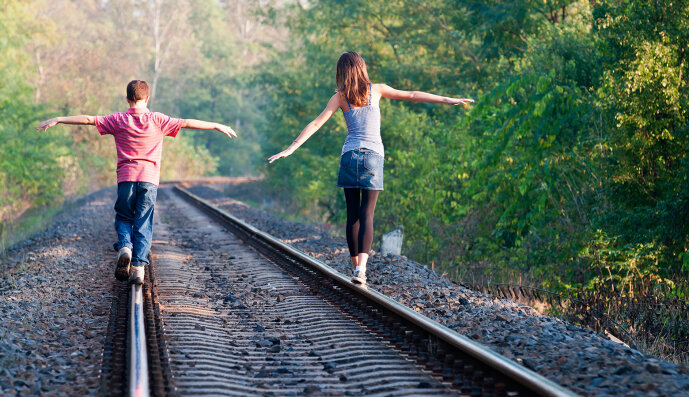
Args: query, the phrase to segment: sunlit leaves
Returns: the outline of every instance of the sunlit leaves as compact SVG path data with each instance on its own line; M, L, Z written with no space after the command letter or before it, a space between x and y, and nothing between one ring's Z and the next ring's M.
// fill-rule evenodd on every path
M408 233L406 251L425 261L486 269L493 281L516 270L530 274L552 288L575 288L606 277L621 286L632 277L667 280L666 276L679 268L678 253L689 248L687 221L689 202L687 146L687 62L683 47L687 41L687 11L674 2L663 9L657 2L526 1L522 2L482 1L396 1L384 2L323 2L292 18L293 37L299 40L286 58L279 61L284 73L271 76L275 90L273 121L279 128L269 142L277 148L290 143L301 127L318 113L330 94L319 88L334 86L334 62L341 51L353 49L364 53L372 79L404 89L419 89L443 93L462 92L479 100L467 114L440 106L383 103L383 136L386 147L386 190L381 196L376 223L384 228L402 223ZM334 170L304 171L304 167L335 167L345 131L338 116L296 154L295 160L274 167L271 179L288 183L296 192L308 192L308 203L325 203L333 219L342 219L344 207L337 208L339 194L324 178L334 178Z

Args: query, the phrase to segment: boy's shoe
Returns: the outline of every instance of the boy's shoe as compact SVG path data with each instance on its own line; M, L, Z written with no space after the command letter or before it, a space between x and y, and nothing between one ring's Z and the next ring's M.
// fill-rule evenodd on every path
M116 279L120 281L127 281L129 277L132 252L129 247L124 246L119 250L118 254L117 265L116 269L115 274Z
M366 283L366 277L365 272L366 274L366 268L356 268L359 270L355 270L354 275L351 280L352 282L356 284L365 285Z
M144 279L145 275L145 271L144 266L131 266L131 269L129 277L129 283L131 284L135 284L139 285L143 284Z

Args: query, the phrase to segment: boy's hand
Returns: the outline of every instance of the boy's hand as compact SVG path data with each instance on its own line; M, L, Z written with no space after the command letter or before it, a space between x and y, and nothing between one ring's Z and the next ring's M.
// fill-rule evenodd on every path
M237 135L233 129L228 126L220 124L216 124L218 125L214 128L217 130L228 136L230 138L235 137L236 139Z
M44 131L51 127L52 127L58 124L58 118L51 118L51 119L41 122L37 128L37 130L42 130Z
M295 151L291 149L287 149L283 151L270 157L268 160L269 160L269 163L271 163L280 158L284 158L290 155Z
M45 130L58 124L58 123L74 125L95 125L95 117L86 115L79 115L77 116L71 116L57 117L41 122L37 128L39 130Z

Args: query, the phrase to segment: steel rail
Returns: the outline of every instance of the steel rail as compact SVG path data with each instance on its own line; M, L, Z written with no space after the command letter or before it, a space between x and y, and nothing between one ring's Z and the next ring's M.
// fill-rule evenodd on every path
M514 362L502 356L464 336L446 327L376 291L353 284L350 279L318 260L309 256L295 248L250 225L179 186L175 186L174 190L185 198L210 214L231 224L251 236L259 239L283 252L329 278L339 286L381 306L433 335L467 355L474 358L534 393L541 396L556 397L571 397L577 394Z
M132 285L130 292L128 345L129 367L129 384L128 395L136 397L145 397L149 396L148 364L147 359L146 340L143 307L143 285Z

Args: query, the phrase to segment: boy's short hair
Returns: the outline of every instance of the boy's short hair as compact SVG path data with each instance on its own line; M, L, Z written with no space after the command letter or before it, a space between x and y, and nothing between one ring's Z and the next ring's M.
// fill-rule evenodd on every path
M132 102L137 102L137 101L146 99L150 94L150 90L148 85L146 81L140 80L133 80L128 83L127 88L127 99Z

